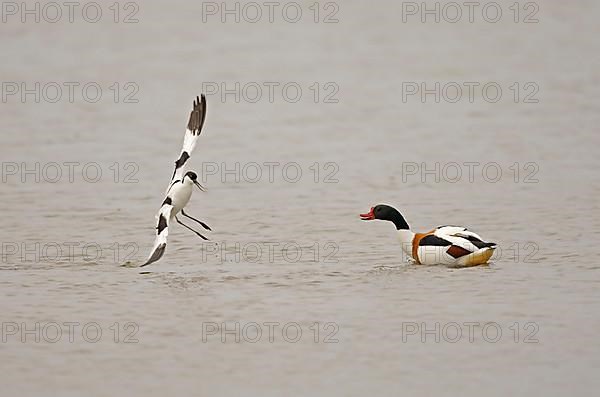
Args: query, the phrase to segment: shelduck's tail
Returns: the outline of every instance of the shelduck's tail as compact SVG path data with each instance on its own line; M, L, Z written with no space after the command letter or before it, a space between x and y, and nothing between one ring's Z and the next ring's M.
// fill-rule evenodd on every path
M459 259L456 265L463 267L467 267L481 265L486 264L492 256L497 246L495 243L486 243L487 246L476 251Z

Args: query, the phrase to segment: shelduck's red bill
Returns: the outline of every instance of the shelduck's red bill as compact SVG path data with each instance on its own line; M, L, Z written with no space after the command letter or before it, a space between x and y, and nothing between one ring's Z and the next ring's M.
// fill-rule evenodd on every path
M360 214L361 219L364 220L375 220L374 207L372 207L369 213L364 214Z

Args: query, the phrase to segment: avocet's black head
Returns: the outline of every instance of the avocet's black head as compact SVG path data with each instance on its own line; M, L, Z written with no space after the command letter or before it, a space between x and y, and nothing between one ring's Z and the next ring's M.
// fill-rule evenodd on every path
M194 184L202 191L205 191L205 189L197 180L197 175L196 173L192 171L189 171L185 174L184 179L185 181L185 177L188 177L192 182Z
M184 175L188 177L193 181L197 181L197 175L196 173L192 171L189 171Z
M394 208L387 205L381 204L375 206L371 208L370 212L364 214L360 214L361 220L381 220L393 222L398 230L409 229L409 226L405 220L401 213Z

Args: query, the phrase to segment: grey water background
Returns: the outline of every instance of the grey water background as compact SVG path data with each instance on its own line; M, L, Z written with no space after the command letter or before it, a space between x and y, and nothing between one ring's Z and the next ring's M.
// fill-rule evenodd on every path
M122 3L117 24L109 3L100 2L104 15L98 23L88 23L76 12L74 22L20 21L18 14L1 23L3 101L0 105L0 157L3 164L0 283L2 330L0 378L5 395L38 396L116 395L157 396L173 394L260 396L297 395L588 395L600 386L598 231L599 103L600 5L593 1L538 1L537 23L521 22L533 9L521 9L518 24L513 21L512 1L499 1L504 13L500 23L488 23L476 12L474 22L420 21L420 15L402 18L402 2L343 1L320 5L319 23L314 23L313 1L298 1L304 16L298 24L285 21L278 7L270 24L265 13L257 23L225 21L203 12L204 2L137 2L137 9ZM189 166L200 173L209 192L194 192L188 211L213 227L208 245L177 224L170 228L167 255L143 274L135 266L147 258L154 239L154 218L178 154L192 100L205 86L296 82L303 94L295 104L276 89L272 104L265 89L256 104L250 87L237 104L233 95L209 94L207 122ZM382 201L398 207L415 230L424 231L442 224L463 224L502 247L489 266L461 269L416 266L405 261L390 223L360 221L357 214ZM424 82L433 88L436 82L495 82L503 88L502 100L491 104L477 90L472 104L464 94L457 103L414 95L403 98L403 89ZM56 104L51 90L39 99L6 93L22 83L79 82L72 104L65 89ZM91 81L103 89L97 103L84 99L80 87ZM295 184L280 172L290 162L303 171ZM279 162L271 183L264 162ZM222 171L238 164L240 181ZM470 182L464 163L479 163ZM64 162L77 162L71 182ZM254 182L253 163L261 165L263 175ZM524 103L534 86L538 103ZM271 340L266 323L278 323ZM509 87L520 82L518 101ZM63 174L55 178L52 163L58 163ZM121 23L132 12L138 23ZM331 12L338 23L322 23ZM64 323L78 323L72 333ZM475 323L472 338L466 323Z

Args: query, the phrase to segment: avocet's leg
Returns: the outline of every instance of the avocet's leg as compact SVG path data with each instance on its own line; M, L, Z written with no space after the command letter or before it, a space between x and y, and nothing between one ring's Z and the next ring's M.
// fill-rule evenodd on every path
M182 210L181 213L182 215L195 221L198 223L207 230L212 231L212 230L208 225L201 221L188 215Z
M183 226L195 233L197 235L204 240L208 240L209 239L205 237L201 234L195 230L181 222L176 216L175 218L177 222L178 223Z

